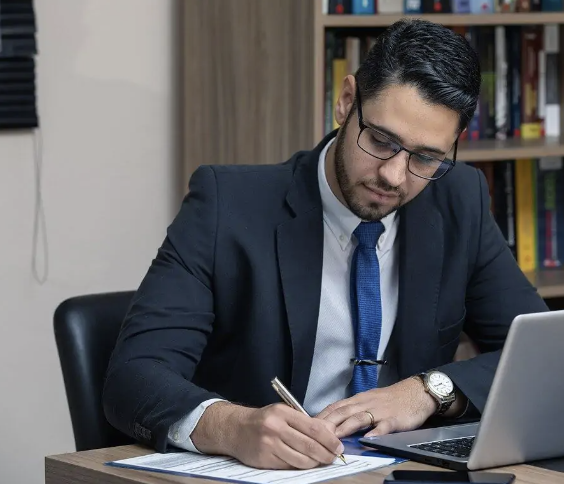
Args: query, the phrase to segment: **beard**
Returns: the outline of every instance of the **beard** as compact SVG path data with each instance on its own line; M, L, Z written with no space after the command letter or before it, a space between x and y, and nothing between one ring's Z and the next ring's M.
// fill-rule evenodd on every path
M405 196L397 187L393 187L384 181L376 178L368 180L364 180L353 183L350 178L346 168L345 155L345 140L346 130L350 116L349 116L335 141L335 156L334 154L336 179L344 199L352 213L361 219L368 222L378 221L398 209L403 203ZM369 187L378 189L391 194L397 195L397 203L394 207L380 205L376 202L363 203L358 191L363 190L362 185Z

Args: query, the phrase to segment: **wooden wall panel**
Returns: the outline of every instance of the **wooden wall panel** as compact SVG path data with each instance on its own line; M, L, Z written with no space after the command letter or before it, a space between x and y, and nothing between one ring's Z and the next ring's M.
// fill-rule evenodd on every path
M191 174L200 164L264 164L281 162L297 150L311 148L313 137L313 10L315 2L310 0L182 0L183 40L183 137L184 183L186 187Z

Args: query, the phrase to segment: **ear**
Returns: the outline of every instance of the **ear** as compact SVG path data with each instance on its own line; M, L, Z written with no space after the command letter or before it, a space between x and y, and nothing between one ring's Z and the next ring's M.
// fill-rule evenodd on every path
M344 79L342 88L335 107L335 118L340 127L342 126L346 120L354 102L356 91L356 82L353 75L347 75Z

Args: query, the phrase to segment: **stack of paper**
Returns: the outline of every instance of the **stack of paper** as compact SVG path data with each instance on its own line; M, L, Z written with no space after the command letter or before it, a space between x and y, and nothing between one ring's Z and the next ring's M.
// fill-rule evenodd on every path
M185 476L208 478L235 482L263 484L267 483L286 484L309 484L367 471L393 464L396 460L392 458L369 457L345 454L346 464L337 459L333 464L308 470L267 470L252 468L244 465L234 459L225 457L209 456L186 452L181 453L153 454L111 462L107 463L113 466L168 473Z

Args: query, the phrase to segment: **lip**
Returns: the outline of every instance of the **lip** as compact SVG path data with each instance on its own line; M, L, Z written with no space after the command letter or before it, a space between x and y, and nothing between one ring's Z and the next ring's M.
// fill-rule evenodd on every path
M366 189L371 194L373 199L374 198L378 200L378 201L389 202L399 199L397 194L391 194L388 192L386 192L376 188L371 188L365 185L363 185Z

